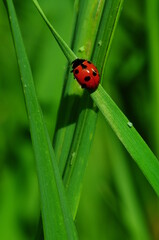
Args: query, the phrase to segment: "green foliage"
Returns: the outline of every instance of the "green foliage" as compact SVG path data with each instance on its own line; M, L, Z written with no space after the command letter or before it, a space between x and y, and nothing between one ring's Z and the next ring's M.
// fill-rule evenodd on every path
M101 86L99 86L97 90L93 93L91 95L93 99L102 113L106 120L107 120L114 131L132 157L137 163L158 195L159 195L159 184L158 186L159 178L159 163L157 159L137 132L133 126L133 125L125 116L116 105L112 100L109 95L105 92Z
M69 72L70 63L64 79L66 60L30 1L23 2L16 0L15 6L28 56L33 72L38 99L43 111L45 121L51 138L54 134L54 143L55 155L51 158L58 161L60 173L63 177L63 181L68 199L76 225L80 239L158 239L158 199L143 175L143 172L154 188L158 193L158 162L146 144L136 132L134 126L157 155L158 155L158 73L157 63L159 43L157 1L140 2L131 0L125 1L119 24L117 24L122 6L123 1L85 0L76 1L75 6L72 1L51 2L38 0L50 20L49 27L51 22L60 35L60 44L70 62L77 56L90 59L97 65L101 75L103 87L109 91L108 96L101 86L91 96L87 92L82 90ZM18 76L12 41L4 6L0 2L0 29L1 43L0 50L1 58L0 75L1 80L0 91L0 124L1 176L0 193L1 197L0 214L0 237L5 240L12 239L33 239L35 235L39 217L39 199L37 181L26 113ZM141 171L138 169L107 124L104 119L106 119L137 163ZM40 140L49 145L49 151L53 152L45 129ZM58 169L55 162L55 172L58 176L52 178L54 171L49 168L50 175L45 177L49 179L59 179ZM72 45L73 53L62 39L69 43L73 29ZM100 114L97 122L98 109L94 106L92 98L104 115L103 119ZM109 94L126 115L128 119L124 116L111 99ZM38 144L35 149L43 151L43 145ZM55 207L57 216L60 217L59 208ZM44 171L47 165L46 161L41 171ZM88 157L89 155L89 163L86 169ZM41 118L41 112L39 116L37 123ZM33 126L33 131L38 126ZM86 172L83 184L85 168ZM83 185L82 197L80 198ZM95 136L92 144L94 132ZM146 13L142 9L146 9Z
M39 104L37 99L33 81L32 76L31 70L29 64L25 51L16 16L14 8L12 1L8 0L6 2L7 11L10 21L16 53L20 71L24 95L25 99L29 122L34 152L35 152L36 165L41 199L41 206L42 216L43 222L44 234L45 239L77 239L76 232L70 211L69 211L62 181L55 158L48 133L45 125Z

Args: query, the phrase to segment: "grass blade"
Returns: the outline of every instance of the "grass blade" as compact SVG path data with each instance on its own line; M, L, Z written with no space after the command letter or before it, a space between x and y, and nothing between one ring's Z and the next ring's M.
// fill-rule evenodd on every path
M32 0L37 9L47 25L53 35L54 36L56 40L63 52L70 63L75 59L77 58L77 57L74 53L69 47L66 43L57 32L53 27L49 21L46 17L39 4L37 0Z
M33 81L30 67L25 51L17 19L12 0L6 0L5 2L10 22L19 66L24 93L28 115L30 126L31 135L35 154L37 171L38 176L41 199L41 204L43 223L45 239L77 239L76 231L69 208L67 207L67 203L61 178L58 169L53 150L51 144L44 122L40 107L37 99Z
M120 202L120 209L118 213L120 217L127 229L130 233L132 239L140 239L149 240L151 239L149 229L147 226L147 218L145 218L145 213L143 207L139 201L139 197L134 181L130 167L128 159L131 159L127 155L123 149L123 147L114 134L109 127L106 132L107 134L105 141L107 141L108 148L107 150L110 155L111 153L111 161L110 159L111 168L110 170L113 175L113 181L115 181L115 185L117 188L119 199L116 201Z
M95 50L94 48L93 58L94 62L97 62L98 69L101 75L101 79L102 78L103 70L107 61L115 31L119 18L123 5L124 0L108 0L110 1L106 1L105 6L102 17L101 22L98 33L96 41Z
M83 180L84 173L86 168L88 157L91 145L93 138L97 117L97 109L89 100L89 96L86 92L82 97L79 104L85 109L79 115L79 119L78 119L74 133L70 151L68 156L67 161L66 169L64 173L64 182L68 196L70 204L72 207L74 215L75 216L77 210L80 197ZM86 48L89 55L89 49L93 52L92 59L96 64L100 70L100 74L102 74L102 70L105 63L105 55L108 55L108 51L110 48L112 38L116 27L116 23L118 19L121 8L123 1L120 0L116 1L104 1L99 3L100 7L95 4L96 1L92 1L92 6L94 2L96 12L94 10L94 15L100 17L100 24L98 25L99 19L96 23L98 27L98 32L96 32L94 27L94 33L92 28L96 25L92 19L91 14L89 17L89 12L90 4L88 4L88 9L84 8L87 14L83 19L90 19L90 22L81 22L82 30L77 25L76 30L77 35L82 35L82 39L74 43L76 48L82 42L84 46L90 45L90 48ZM89 35L82 34L85 27L85 32L89 32L92 31L92 36L91 41ZM104 43L99 47L99 40ZM89 59L89 56L84 55L84 59L85 58ZM93 34L97 35L97 40L95 36L95 39ZM79 11L83 11L83 9L79 9ZM83 58L83 56L85 52L81 54Z
M150 66L150 74L152 93L152 103L154 115L152 127L152 132L154 141L155 151L158 157L159 155L159 147L158 149L159 143L159 116L158 112L159 100L159 70L158 66L159 58L159 23L158 4L158 0L151 1L151 2L147 0L146 3L146 9L147 25L147 29L149 49L149 54L150 58L149 62Z
M90 94L92 98L96 104L115 132L116 134L123 144L132 157L136 162L150 183L158 195L159 195L159 164L157 159L148 147L144 141L134 128L129 121L119 109L113 101L109 96L104 90L100 84L98 88L94 93Z
M97 114L92 107L92 101L87 92L80 88L77 83L73 79L71 74L68 80L62 101L59 118L57 122L58 126L57 127L58 130L56 134L56 138L54 142L56 156L59 163L60 172L63 176L65 186L68 198L72 211L74 217L75 217L78 206L84 172L87 162L87 158L90 148L92 140L94 130L95 126L96 118L92 117ZM80 57L84 57L91 58L91 55L96 37L101 16L105 0L95 1L90 0L84 1L80 1L80 3L78 11L79 15L78 16L75 34L74 48L78 52L78 48L84 44L86 51L80 53ZM90 123L88 128L85 122ZM78 177L75 175L78 171ZM85 22L83 25L81 21ZM88 107L90 109L85 109ZM91 39L90 36L90 32L91 34ZM82 32L80 31L82 28ZM69 113L73 112L73 114Z
M158 160L135 129L132 125L132 124L121 111L102 87L101 85L96 89L98 90L91 94L92 98L97 105L104 117L108 122L118 137L132 157L136 162L141 170L156 192L159 197L159 164Z
M67 75L67 80L66 87L64 90L59 111L59 114L56 129L56 133L54 139L55 152L59 163L59 167L62 174L64 174L64 170L66 167L66 163L67 161L69 166L69 161L72 157L72 153L73 149L72 145L76 145L75 143L76 139L75 135L78 135L78 131L75 130L80 129L83 124L83 119L86 119L84 115L84 111L87 107L91 110L91 105L92 103L88 93L79 87L77 83L73 79L72 74ZM92 52L98 29L102 11L103 11L104 0L96 1L87 0L79 2L78 11L74 33L73 42L73 51L78 52L79 58L86 58L90 60ZM90 128L90 135L92 135L91 125ZM78 119L82 113L83 117L81 115L81 120ZM84 51L78 50L82 47ZM87 34L91 32L91 37ZM87 149L89 149L89 144L87 144ZM74 114L70 114L71 111ZM60 126L62 121L62 127ZM76 125L79 126L76 128ZM72 149L70 152L70 148Z

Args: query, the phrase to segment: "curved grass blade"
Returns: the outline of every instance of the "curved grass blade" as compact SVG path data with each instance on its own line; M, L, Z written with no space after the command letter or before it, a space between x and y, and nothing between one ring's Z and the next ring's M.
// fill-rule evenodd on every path
M45 126L42 113L37 99L33 81L30 67L25 51L24 46L14 8L12 0L6 0L5 3L7 10L13 36L21 77L28 115L33 146L35 154L36 163L39 185L41 200L42 217L43 221L44 233L45 239L49 240L56 239L77 239L76 230L72 218L71 213L68 207L63 185L53 151L47 130Z
M70 63L73 63L71 62L77 58L77 57L74 53L69 47L66 43L57 32L53 27L49 21L46 17L39 4L37 0L32 0L37 9L44 20L48 27L52 33L56 40L66 57Z
M121 111L110 97L105 91L102 87L103 86L99 85L98 90L91 94L92 98L105 118L127 150L132 157L136 162L139 167L159 197L159 164L158 160L152 152L138 133L135 129L132 124Z

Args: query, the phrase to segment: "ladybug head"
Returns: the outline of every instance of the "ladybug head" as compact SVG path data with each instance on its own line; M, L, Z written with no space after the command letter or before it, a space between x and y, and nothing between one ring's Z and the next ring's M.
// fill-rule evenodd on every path
M86 60L82 59L77 59L79 58L75 59L72 63L72 66L73 70L80 65Z

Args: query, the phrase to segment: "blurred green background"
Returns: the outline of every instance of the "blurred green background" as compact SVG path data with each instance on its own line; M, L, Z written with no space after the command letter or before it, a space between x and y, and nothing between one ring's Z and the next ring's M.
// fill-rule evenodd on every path
M105 123L101 115L99 114L94 141L92 145L89 161L85 175L84 185L76 221L79 238L85 240L108 239L112 240L123 239L143 239L144 233L150 239L159 239L159 202L150 185L129 156L112 131ZM37 179L35 169L35 165L23 95L21 87L15 53L5 8L1 0L0 5L0 136L0 240L17 240L34 239L36 232L39 217L40 207ZM159 157L158 145L159 139L159 115L158 111L159 103L159 54L159 18L158 13L159 5L158 1L140 0L126 0L114 38L104 76L104 87L124 112L154 152ZM14 0L15 5L27 53L31 66L39 101L42 108L51 139L53 136L67 61L37 12L31 1ZM46 14L62 37L70 44L75 16L73 0L49 1L40 0L40 3Z

